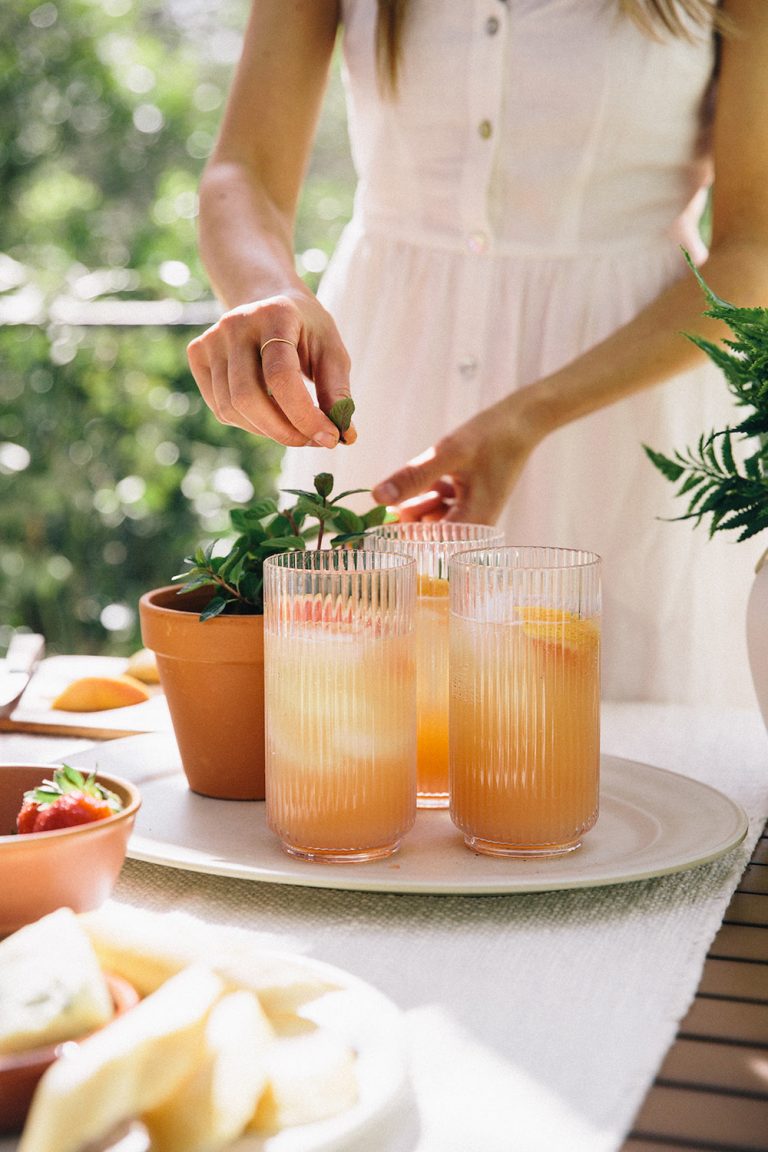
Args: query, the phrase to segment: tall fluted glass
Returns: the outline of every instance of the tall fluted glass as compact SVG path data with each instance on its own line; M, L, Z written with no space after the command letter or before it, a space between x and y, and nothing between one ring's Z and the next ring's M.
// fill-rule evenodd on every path
M417 689L417 791L419 807L447 807L449 794L448 718L448 666L449 658L448 625L449 620L448 567L450 557L456 552L470 548L501 546L504 535L495 527L468 523L436 521L386 524L371 530L364 539L364 547L380 550L403 552L416 557L417 566L416 643Z
M542 547L510 547L461 553L450 560L450 698L451 816L471 849L488 854L521 856L564 853L576 848L598 817L600 740L600 558L584 551Z
M414 822L416 805L415 608L416 561L408 556L340 549L295 552L276 555L265 561L265 607L266 819L287 852L302 858L340 862L369 860L392 854Z

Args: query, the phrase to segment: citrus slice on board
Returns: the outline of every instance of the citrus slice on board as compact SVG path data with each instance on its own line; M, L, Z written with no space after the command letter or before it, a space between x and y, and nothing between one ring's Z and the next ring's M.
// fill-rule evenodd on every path
M136 679L126 674L118 677L95 676L79 678L68 685L56 697L52 703L52 709L75 712L91 712L119 708L144 702L149 699L149 693L144 685Z
M131 677L145 684L160 684L160 679L155 654L148 649L142 648L132 654L129 659L123 674Z

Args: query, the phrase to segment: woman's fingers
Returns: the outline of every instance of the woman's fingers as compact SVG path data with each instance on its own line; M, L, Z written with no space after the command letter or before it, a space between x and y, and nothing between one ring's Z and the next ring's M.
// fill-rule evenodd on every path
M511 451L508 436L497 412L488 409L439 441L435 445L375 486L372 491L373 499L396 507L403 520L440 519L494 524L528 453Z
M376 485L372 490L372 497L380 503L393 504L400 504L417 497L422 497L433 488L445 474L449 474L451 470L438 446L434 446L415 458L403 467Z
M350 357L335 329L333 333L312 358L314 380L319 407L325 413L329 413L337 401L350 398ZM352 444L357 438L357 433L353 422L344 430L343 443Z
M309 394L301 368L297 346L285 338L271 336L261 346L260 359L261 373L267 398L274 401L273 409L274 421L269 421L270 428L275 428L284 420L303 437L302 443L313 443L321 447L334 448L339 438L338 431L331 422L313 402ZM267 434L275 437L273 431L267 429Z
M300 309L292 299L280 298L231 310L188 346L188 362L203 399L220 422L265 435L284 445L301 446L312 444L332 449L339 441L339 431L325 413L337 398L349 395L349 360L335 328L311 339ZM313 359L306 351L314 339L323 350L327 338L332 350ZM310 390L310 380L315 384L319 405L315 403ZM353 428L344 435L347 444L356 437ZM314 302L322 322L328 315Z
M455 503L455 484L448 478L443 478L435 483L430 490L397 504L396 509L398 519L402 522L430 521L451 518L451 513Z

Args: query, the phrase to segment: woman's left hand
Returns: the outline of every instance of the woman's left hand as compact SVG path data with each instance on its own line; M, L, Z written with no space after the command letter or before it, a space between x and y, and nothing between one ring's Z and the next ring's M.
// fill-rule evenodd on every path
M498 404L481 412L372 488L373 499L396 507L401 521L446 519L451 521L495 524L529 456L541 437L523 413L523 393L514 393Z

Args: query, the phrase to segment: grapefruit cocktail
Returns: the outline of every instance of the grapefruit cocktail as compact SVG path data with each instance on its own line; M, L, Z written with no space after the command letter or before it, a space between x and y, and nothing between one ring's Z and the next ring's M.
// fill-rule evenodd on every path
M504 536L492 526L448 521L425 522L384 524L366 533L365 546L378 550L399 551L415 557L417 562L416 637L417 727L417 802L420 808L447 808L449 799L449 736L448 713L449 659L449 560L456 552L470 548L499 546Z
M472 850L497 855L556 855L576 848L598 817L600 748L600 620L599 559L592 554L561 549L527 548L463 554L452 565L451 661L450 696L451 817Z
M415 754L416 729L413 612L415 597L415 562L409 558L365 552L316 552L282 554L265 561L265 665L267 822L288 852L301 858L335 861L375 859L391 854L414 823L416 799Z

